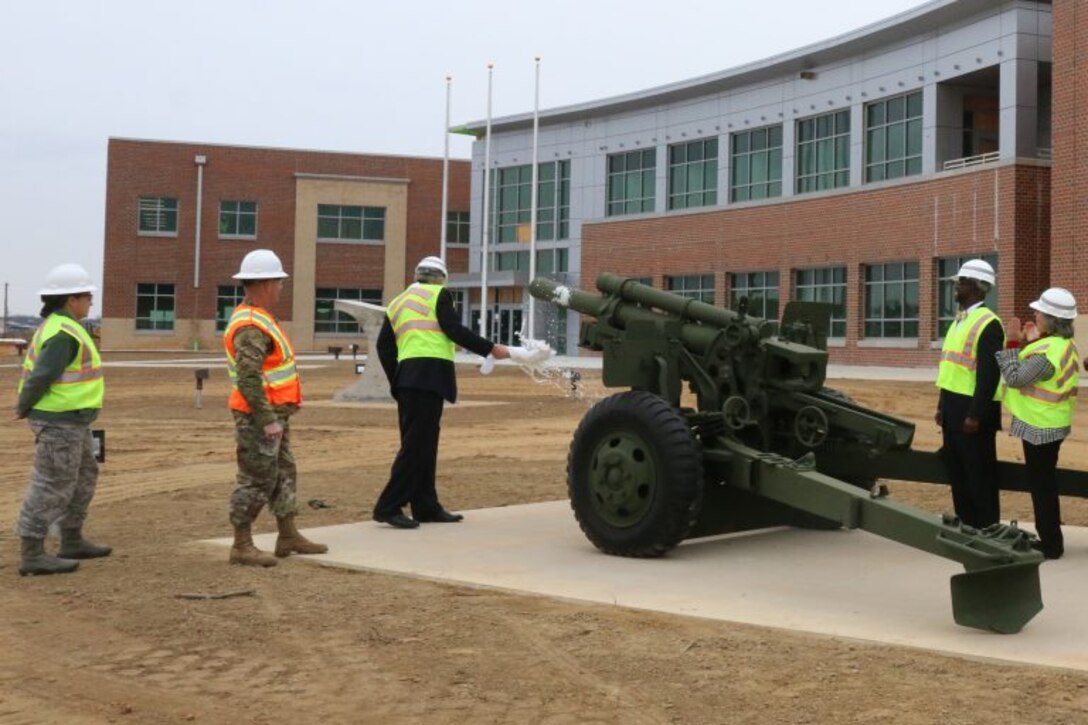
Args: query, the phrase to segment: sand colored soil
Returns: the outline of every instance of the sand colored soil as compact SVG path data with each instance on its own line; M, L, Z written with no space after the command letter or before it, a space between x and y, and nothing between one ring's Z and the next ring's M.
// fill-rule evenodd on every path
M108 455L88 524L90 537L116 547L109 559L87 562L72 576L19 578L18 544L11 531L32 458L32 435L22 421L0 424L0 690L1 723L703 723L906 723L1018 721L1072 723L1088 721L1088 674L980 661L853 641L446 585L383 574L351 572L290 560L269 571L230 567L220 552L192 542L229 533L225 506L233 481L233 440L224 370L214 369L202 410L194 408L192 372L184 368L110 368L108 402L100 423L108 432ZM459 510L565 498L565 455L572 431L591 403L607 392L587 373L583 399L569 398L562 385L538 385L516 370L502 369L486 379L467 367L460 372L465 400L494 403L447 409L443 423L438 486L448 507ZM366 519L398 444L395 410L312 405L296 416L294 431L302 500L321 498L332 508L301 508L300 525L311 527ZM917 422L917 447L935 449L934 388L922 383L843 382L835 385L864 404ZM353 379L350 360L304 371L305 394L316 403ZM938 486L892 483L893 496L936 512L950 508L948 489ZM1080 414L1073 439L1062 449L1062 465L1088 469L1088 418ZM1030 501L1022 494L1003 494L1004 515L1030 519ZM1088 501L1064 500L1065 522L1088 526ZM178 599L176 593L219 593L253 589L254 596L204 601ZM1020 459L1017 442L1000 436L1000 455ZM11 390L17 371L0 368L0 388ZM257 524L261 531L274 527L266 515Z

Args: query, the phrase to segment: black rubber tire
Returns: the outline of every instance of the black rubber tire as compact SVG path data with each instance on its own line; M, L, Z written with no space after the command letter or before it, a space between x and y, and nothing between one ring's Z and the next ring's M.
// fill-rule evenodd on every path
M610 396L594 405L581 421L574 435L568 457L568 493L575 516L586 537L600 550L609 554L631 557L655 557L663 555L681 542L691 530L700 513L704 485L701 449L684 417L663 399L649 392L629 391ZM618 438L635 447L644 469L652 470L654 479L647 491L634 520L618 525L607 520L607 506L594 489L594 476L602 476L599 459Z

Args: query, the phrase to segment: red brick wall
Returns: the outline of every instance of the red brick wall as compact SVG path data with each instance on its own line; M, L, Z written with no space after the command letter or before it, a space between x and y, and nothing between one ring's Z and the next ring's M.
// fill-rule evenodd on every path
M1049 168L1032 166L1000 166L908 184L753 207L625 221L599 222L583 226L582 287L593 288L597 274L604 270L632 276L653 275L655 286L663 286L663 276L714 272L717 303L728 300L729 272L780 271L780 300L792 299L793 269L843 265L847 267L847 347L832 349L832 360L843 364L927 365L936 363L937 352L929 347L936 328L936 258L997 252L999 256L999 313L1006 317L1023 311L1045 283L1049 268ZM864 312L864 267L868 263L916 260L919 264L919 345L912 349L858 347Z
M411 179L408 188L407 242L408 275L417 259L438 252L440 235L442 160L223 146L188 143L166 143L113 139L109 140L106 201L103 317L134 318L136 282L175 283L177 319L215 319L216 285L233 284L231 277L245 253L258 247L274 249L290 272L293 265L296 173L310 173ZM315 286L382 287L383 247L346 245L319 245ZM177 238L146 237L137 235L137 204L140 196L176 197L180 203ZM218 239L218 216L220 200L256 200L258 204L258 235L256 241ZM197 155L206 155L202 211L200 290L194 295L193 281ZM467 161L450 162L450 210L468 210L470 167ZM292 296L290 279L275 314L291 319ZM467 271L467 263L451 258L452 271Z
M1088 262L1085 258L1088 248L1085 238L1088 226L1088 125L1083 106L1088 103L1088 68L1085 63L1088 52L1088 4L1080 0L1055 0L1052 7L1053 27L1053 64L1052 137L1053 169L1051 218L1054 252L1051 260L1052 284L1069 288L1077 298L1082 312L1088 307Z

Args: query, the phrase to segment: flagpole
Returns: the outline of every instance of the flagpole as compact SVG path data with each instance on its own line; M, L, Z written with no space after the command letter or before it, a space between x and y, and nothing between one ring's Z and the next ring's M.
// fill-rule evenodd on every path
M441 207L440 258L445 262L447 254L448 200L449 179L450 121L451 75L446 75L446 111L444 131L444 150Z
M485 154L484 167L482 237L481 252L482 261L481 268L481 292L479 330L482 337L490 337L487 328L488 294L488 263L490 220L489 216L490 198L490 159L491 139L493 63L488 63L488 74L487 114L485 136Z
M539 110L540 56L535 56L535 94L533 124L532 151L530 231L529 278L531 282L536 276L537 216L538 218L538 184ZM529 294L527 335L529 339L535 339L534 333L535 319L535 298Z

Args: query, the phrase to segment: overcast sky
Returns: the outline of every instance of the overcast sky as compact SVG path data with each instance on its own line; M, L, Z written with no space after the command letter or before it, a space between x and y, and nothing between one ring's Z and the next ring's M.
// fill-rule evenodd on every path
M598 99L727 69L825 40L924 4L919 0L766 0L762 3L737 0L555 0L498 4L493 0L188 0L178 3L119 0L0 0L0 283L9 282L11 313L37 313L37 292L47 271L57 263L79 262L101 281L107 140L110 136L374 153L442 156L446 74L453 75L452 118L454 124L486 117L486 63L494 62L494 116L532 111L534 55L541 54L541 107L546 108ZM468 159L471 139L454 136L450 155Z

